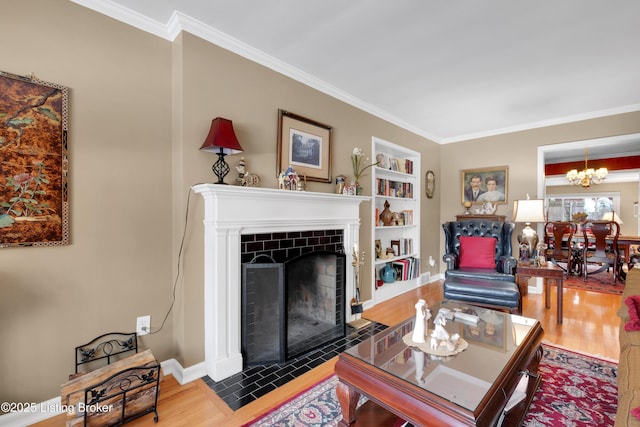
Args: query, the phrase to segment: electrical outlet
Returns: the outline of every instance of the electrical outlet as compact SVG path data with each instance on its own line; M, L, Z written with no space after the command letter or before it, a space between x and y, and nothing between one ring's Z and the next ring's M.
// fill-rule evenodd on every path
M150 331L150 325L151 321L150 319L150 315L146 315L148 316L141 316L137 318L137 322L136 331L138 335L145 335L149 333Z

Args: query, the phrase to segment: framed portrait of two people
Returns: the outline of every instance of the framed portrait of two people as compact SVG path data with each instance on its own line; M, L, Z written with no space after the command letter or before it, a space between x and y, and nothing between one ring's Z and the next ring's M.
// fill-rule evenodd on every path
M508 202L508 166L493 167L474 169L461 170L461 181L462 185L461 192L461 203L469 202L473 204L477 203L482 204L489 202L496 204L503 204Z

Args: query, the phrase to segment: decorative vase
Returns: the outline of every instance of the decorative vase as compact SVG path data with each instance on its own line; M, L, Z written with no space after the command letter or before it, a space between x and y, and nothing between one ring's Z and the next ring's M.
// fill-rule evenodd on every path
M386 283L391 283L395 281L397 275L396 270L392 267L391 263L387 263L384 268L381 269L379 274L382 281Z
M392 212L391 212L389 208L390 206L389 202L386 200L384 204L384 209L381 213L379 217L384 226L388 226L392 224L394 216Z
M363 189L359 183L359 181L357 180L355 181L356 195L362 195Z

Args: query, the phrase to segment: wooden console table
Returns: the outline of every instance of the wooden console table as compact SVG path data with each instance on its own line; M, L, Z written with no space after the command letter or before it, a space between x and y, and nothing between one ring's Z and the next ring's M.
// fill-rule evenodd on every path
M476 214L470 213L472 214L462 214L456 215L456 220L459 221L473 219L483 219L493 221L499 221L504 222L506 217L505 215L496 215L492 214L490 215L480 214Z
M516 271L516 280L522 296L526 296L528 292L527 287L529 277L540 277L544 279L545 306L548 310L550 307L550 282L557 286L557 324L562 324L563 320L563 286L564 270L557 266L551 262L547 262L544 266L537 267L533 265L519 262Z

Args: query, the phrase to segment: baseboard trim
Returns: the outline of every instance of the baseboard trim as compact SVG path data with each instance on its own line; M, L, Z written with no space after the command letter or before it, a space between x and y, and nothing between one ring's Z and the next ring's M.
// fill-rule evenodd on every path
M172 374L176 380L180 385L184 385L207 375L205 362L201 362L187 368L184 368L177 360L172 358L160 363L162 367L164 375Z

